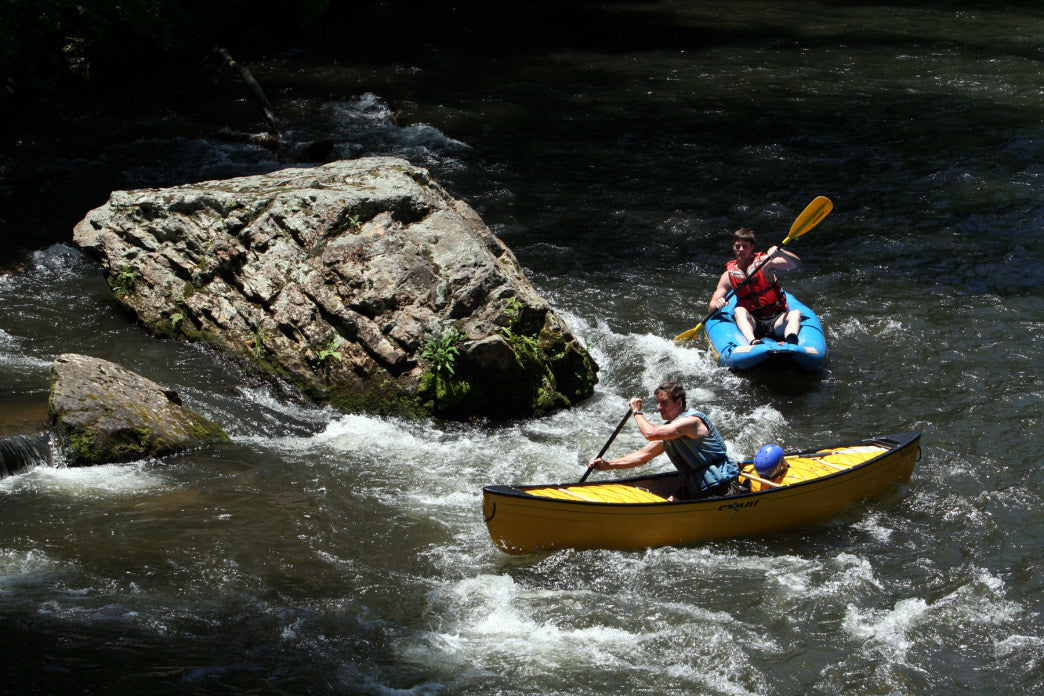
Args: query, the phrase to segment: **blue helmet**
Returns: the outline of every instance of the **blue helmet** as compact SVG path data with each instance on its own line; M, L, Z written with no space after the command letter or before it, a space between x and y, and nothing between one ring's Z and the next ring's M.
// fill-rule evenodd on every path
M766 444L761 447L756 454L754 460L754 467L757 474L764 478L773 479L785 471L787 465L784 456L782 448L774 444Z

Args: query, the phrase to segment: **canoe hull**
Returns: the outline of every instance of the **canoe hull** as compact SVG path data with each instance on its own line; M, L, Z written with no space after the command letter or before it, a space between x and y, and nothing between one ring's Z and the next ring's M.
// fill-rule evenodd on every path
M759 535L819 522L836 515L850 505L879 496L891 486L909 480L919 453L920 433L912 432L871 438L834 447L871 443L887 445L887 452L850 469L789 486L735 496L691 501L621 504L549 499L525 494L524 487L488 486L483 489L483 512L494 545L509 554L522 554L566 548L583 549L607 548L621 550L685 545L723 538ZM618 481L661 492L669 489L678 477L673 473Z
M824 331L818 316L790 293L786 293L788 307L802 312L797 345L774 339L763 339L763 343L749 346L734 322L736 299L734 295L722 310L705 323L706 335L720 365L736 371L747 371L755 368L773 370L796 368L806 372L820 372L827 366L828 352Z

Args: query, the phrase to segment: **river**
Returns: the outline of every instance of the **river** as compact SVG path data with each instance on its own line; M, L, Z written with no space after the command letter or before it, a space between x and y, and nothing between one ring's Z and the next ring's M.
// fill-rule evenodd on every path
M115 188L160 186L280 168L270 152L217 136L219 129L263 131L261 114L231 70L210 64L153 102L125 99L47 118L2 142L0 198L4 245L0 294L0 435L28 433L44 443L33 465L0 480L0 692L142 694L715 694L1032 694L1044 690L1044 460L1040 342L1044 325L1044 12L1034 3L681 2L662 0L528 15L521 6L506 23L489 12L422 42L422 28L348 29L341 55L283 51L247 62L297 143L330 136L343 158L382 153L406 157L480 212L601 365L596 395L572 410L521 422L450 425L341 414L291 398L203 347L150 337L118 310L96 264L71 246L71 226ZM921 457L909 483L821 525L760 537L633 552L569 551L511 558L492 547L480 510L483 484L575 481L612 431L631 395L646 395L665 378L684 382L691 402L710 414L736 457L748 457L767 441L798 449L909 429L922 431ZM784 286L820 313L831 350L830 367L817 377L750 378L718 368L703 341L675 347L670 338L700 321L738 225L753 226L763 247L782 240L795 216L818 194L832 198L834 212L789 246L804 262ZM51 360L67 350L113 360L171 388L232 435L227 447L128 464L68 469L43 441ZM617 456L642 443L629 425L608 453Z

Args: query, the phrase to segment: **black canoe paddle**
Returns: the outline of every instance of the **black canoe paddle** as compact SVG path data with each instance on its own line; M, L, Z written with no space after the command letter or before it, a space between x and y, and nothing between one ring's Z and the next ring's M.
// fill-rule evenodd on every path
M597 458L601 458L605 454L609 447L632 414L630 408L628 408L627 412L622 419L612 434L596 457ZM588 477L594 469L590 465L578 483L583 483Z
M819 223L832 210L833 204L826 196L818 196L810 203L794 221L787 236L780 245L777 253L790 241L803 235ZM673 339L677 345L693 339L706 322L718 313L721 309L715 309L693 328L680 334ZM773 255L765 259L738 287L731 290L725 296L726 301L740 288L749 283L766 264L773 259Z

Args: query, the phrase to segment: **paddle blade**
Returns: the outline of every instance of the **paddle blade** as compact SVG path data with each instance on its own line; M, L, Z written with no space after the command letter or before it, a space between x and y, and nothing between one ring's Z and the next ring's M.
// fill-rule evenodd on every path
M674 338L674 343L677 344L683 343L694 339L703 325L703 321L691 329L680 334Z
M795 220L791 227L788 235L783 243L784 245L792 239L795 239L805 234L819 223L825 216L831 212L833 205L829 198L822 196L818 196L809 204Z

